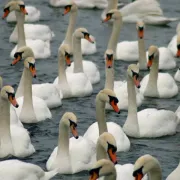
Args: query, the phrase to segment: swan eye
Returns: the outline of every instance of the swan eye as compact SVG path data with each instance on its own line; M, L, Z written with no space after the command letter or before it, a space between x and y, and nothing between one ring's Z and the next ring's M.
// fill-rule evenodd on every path
M113 102L117 104L119 101L116 97L112 96L109 95L109 99L110 103L113 101L115 101Z
M107 54L107 60L112 60L113 58L113 54Z
M139 27L139 31L143 31L144 29L144 27Z
M64 8L64 9L69 10L71 10L72 5L66 5Z
M134 171L133 174L134 177L137 177L139 174L143 176L143 171L142 173L143 165L142 167Z
M153 54L149 56L149 60L153 60L154 58L154 54Z
M117 147L116 147L113 145L107 142L108 144L108 150L111 149L112 149L112 151L114 154L117 150Z
M99 174L99 172L102 167L103 166L96 168L92 169L89 171L89 175L93 175L95 172L98 176Z
M70 54L65 51L65 57L71 58L70 57L72 56Z
M10 7L6 7L5 9L4 7L4 12L9 12L10 11Z
M85 37L89 37L89 33L85 32L82 32L84 36Z
M32 67L30 68L35 69L35 63L33 63L27 62L29 63L29 67Z
M139 74L131 70L132 72L132 77L136 77L137 80L139 78Z
M8 97L12 97L12 99L15 98L15 94L13 93L11 93L7 91L6 92L8 96Z
M111 19L113 14L114 13L108 13L107 12L106 17Z
M178 50L180 50L180 44L178 44L177 47Z
M77 127L77 124L71 120L69 118L70 126Z
M20 8L24 9L25 7L25 5L19 5Z

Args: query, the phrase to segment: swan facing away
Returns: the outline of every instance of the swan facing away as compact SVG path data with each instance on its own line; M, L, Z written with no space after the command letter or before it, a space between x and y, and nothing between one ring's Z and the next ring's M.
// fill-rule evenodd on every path
M175 81L171 75L167 73L158 73L159 61L159 51L157 47L155 46L150 46L148 50L148 62L147 67L150 68L151 66L150 73L151 74L146 75L141 82L141 87L140 91L142 92L144 96L150 97L165 98L171 98L177 95L178 93L178 87L175 82Z
M117 152L122 151L129 151L130 147L130 142L128 138L119 125L113 122L107 122L106 124L105 113L105 107L106 103L109 103L111 105L115 112L119 113L120 111L117 105L118 104L118 100L115 94L112 90L108 89L104 89L99 92L96 97L96 118L97 122L93 123L87 130L84 135L85 138L89 139L95 143L96 145L97 143L98 138L102 133L107 132L111 133L114 137L116 141L117 145Z
M55 176L58 172L57 169L49 172L45 172L42 168L34 164L28 163L23 162L18 160L6 160L0 162L0 179L7 180L28 180L49 180Z
M44 100L49 108L53 108L58 107L62 105L62 101L61 100L62 96L63 96L61 91L56 85L49 83L44 83L42 84L33 84L32 87L32 92L33 96L39 97L40 98ZM14 65L20 61L20 60L25 59L29 57L34 57L34 53L33 53L32 49L26 46L19 48L17 52L14 55L15 59L13 61L11 65ZM23 96L23 89L24 85L23 84L19 84L19 86L18 90L16 94L16 98L17 97Z
M77 29L76 29L73 35L73 51L74 61L71 65L70 67L67 67L66 72L71 73L80 73L84 72L87 76L91 83L91 84L95 84L99 82L100 82L100 73L95 63L91 62L92 61L84 60L82 59L81 44L81 39L85 39L92 43L94 43L92 39L91 40L90 35L86 28L79 28Z
M64 15L68 14L69 12L70 16L69 19L69 23L66 34L65 38L63 43L68 44L70 47L71 53L73 53L73 47L72 49L73 43L73 33L75 29L76 22L78 13L78 8L76 4L73 0L71 0L67 2L64 8ZM93 54L97 52L96 47L96 42L94 37L92 36L89 38L93 39L93 43L88 41L87 39L81 39L81 48L82 54Z
M57 171L61 174L73 174L84 170L88 170L92 165L92 163L95 159L95 154L96 148L94 143L82 137L79 137L77 131L77 118L74 113L68 112L66 112L60 121L59 126L59 134L58 145L53 151L46 164L47 170L60 169ZM71 131L71 132L74 137L73 137L69 139L69 131Z
M0 96L0 140L1 144L0 149L0 158L2 158L10 156L21 157L25 157L29 156L35 152L35 150L32 144L30 139L29 134L26 129L22 126L10 123L10 102L14 107L18 108L19 106L16 100L14 90L11 86L5 86L1 89Z
M138 138L145 137L150 138L154 138L168 135L172 135L176 133L177 125L178 127L179 122L178 118L174 112L167 110L158 110L154 108L150 108L142 110L141 111L137 113L137 109L135 91L135 86L140 88L140 83L138 78L139 76L139 68L136 64L133 64L129 65L127 70L128 100L128 105L129 103L128 110L128 115L124 125L123 128L124 131L128 136Z

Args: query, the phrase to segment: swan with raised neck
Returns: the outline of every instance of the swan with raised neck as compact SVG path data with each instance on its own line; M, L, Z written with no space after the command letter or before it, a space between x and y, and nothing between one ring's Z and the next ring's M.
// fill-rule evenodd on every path
M14 151L11 137L10 126L10 102L14 107L18 108L19 105L18 104L16 100L15 95L14 89L10 86L5 86L1 89L0 96L0 140L1 144L0 149L0 158L3 158L9 156L14 155Z
M92 180L96 180L101 177L104 177L105 180L116 180L116 176L117 176L116 170L114 165L110 160L104 159L100 159L102 160L97 161L90 170L89 172L90 178L88 179Z

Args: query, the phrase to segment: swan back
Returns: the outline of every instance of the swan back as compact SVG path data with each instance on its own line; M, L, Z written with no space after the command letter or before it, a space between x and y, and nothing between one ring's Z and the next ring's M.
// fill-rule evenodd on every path
M95 180L99 177L113 175L111 174L116 174L116 171L114 165L110 160L102 159L98 161L97 161L90 170L89 172L90 176L90 179Z

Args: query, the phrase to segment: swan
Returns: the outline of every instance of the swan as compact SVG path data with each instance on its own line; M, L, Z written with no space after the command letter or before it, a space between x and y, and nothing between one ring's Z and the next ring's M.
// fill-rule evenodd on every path
M177 18L171 18L165 17L158 1L156 0L147 0L139 1L139 0L128 4L121 8L120 10L122 14L123 20L123 22L131 23L135 23L138 21L142 21L146 24L157 25L166 25L171 22L180 20ZM117 9L117 0L108 0L108 6L106 10L104 11L103 12L101 16L103 20L105 18L104 15L111 9Z
M127 82L125 81L114 81L114 54L112 50L111 49L107 49L105 53L106 59L106 63L105 70L106 74L105 87L106 88L113 90L114 90L115 93L118 99L122 100L118 102L118 107L121 109L128 109L128 99L127 86ZM136 93L137 105L138 107L142 104L143 100L144 99L142 94L138 92L140 91L136 88ZM106 109L108 109L112 110L112 108L107 102L106 107Z
M69 45L65 44L62 44L59 49L58 51L59 61L58 60L59 66L59 76L54 80L54 84L59 85L60 89L61 89L63 94L63 98L74 97L83 97L91 95L93 90L92 85L87 76L82 72L71 73L65 72L65 66L64 62L65 62L64 56L66 56L66 64L69 65L70 65L70 59L69 61L70 54L70 50Z
M74 52L73 54L74 58L74 62L70 65L72 66L67 67L66 72L71 73L84 72L90 80L91 84L95 84L99 82L100 82L100 75L99 71L97 67L93 62L89 61L82 60L81 43L81 39L86 39L90 42L93 43L92 38L91 40L90 35L86 28L79 28L77 29L76 29L73 35L73 42Z
M104 9L107 5L107 0L89 0L91 1L87 0L86 1L84 0L74 0L74 1L80 9L81 8L94 9L92 8ZM66 6L67 2L67 0L49 0L49 4L54 7L62 7Z
M33 84L32 87L32 95L40 98L44 100L48 107L49 108L53 108L58 107L62 105L62 101L61 100L62 96L63 96L61 91L56 85L49 83L45 83L41 84ZM33 53L32 49L26 46L19 48L17 52L16 52L14 56L15 58L12 63L11 65L13 65L17 63L19 61L23 59L25 59L29 57L34 57L34 53ZM23 95L23 91L24 84L20 84L18 85L22 87L20 87L18 88L18 92L16 93L16 97L24 96Z
M129 106L128 107L128 114L127 118L123 127L124 132L129 136L131 137L140 138L144 137L149 138L154 138L168 135L172 135L176 133L176 130L179 123L179 120L175 113L171 111L167 110L158 110L154 108L150 108L142 110L137 113L137 109L135 91L135 86L139 88L140 88L140 83L138 78L139 76L139 68L136 64L131 64L130 66L129 64L127 71L128 101Z
M179 82L180 82L180 69L179 67L176 73L175 72L174 79Z
M25 18L25 21L28 22L35 22L40 20L40 16L41 14L40 9L39 11L36 7L32 6L26 6L26 7L28 14ZM12 12L8 15L8 16L6 20L8 22L16 22L16 16L14 11Z
M70 112L66 112L60 121L59 126L59 134L58 145L53 151L46 164L46 168L49 170L53 170L54 169L59 168L58 172L61 174L72 174L85 170L89 169L92 165L92 162L95 157L93 157L96 150L95 144L92 142L82 137L79 137L77 131L77 118L75 114ZM69 139L69 130L71 130L72 134L75 137Z
M31 142L28 131L22 127L15 124L11 124L10 121L10 102L14 107L18 108L19 106L16 100L14 90L11 86L5 86L1 89L0 96L0 140L1 144L0 149L0 158L4 158L9 156L22 157L20 158L26 157L32 155L35 151L35 150Z
M4 13L3 18L7 17L10 12L15 11L15 12L17 19L17 24L18 34L20 35L18 38L18 43L13 50L12 50L10 55L12 59L16 51L17 50L21 47L26 45L32 48L35 55L35 58L39 59L46 58L50 57L51 53L50 48L50 42L48 41L43 41L39 39L35 40L29 39L25 40L24 24L25 14L27 14L24 3L23 1L11 1L5 6L4 11Z
M44 180L49 180L54 177L57 173L57 170L49 171L51 172L46 172L40 167L34 164L23 162L19 160L6 160L0 162L0 179L7 180Z
M158 160L154 157L148 154L146 154L137 159L134 166L134 170L133 175L135 178L136 179L141 180L145 174L148 174L150 178L150 180L162 180L162 172L160 164ZM178 180L179 178L180 166L179 166L165 179L168 180Z
M19 105L19 108L17 109L16 110L17 115L21 122L26 123L36 123L47 119L51 119L52 117L51 113L46 104L45 101L38 97L34 96L32 96L32 75L34 78L36 77L35 60L33 57L29 57L24 60L24 68L19 85L17 91L16 98L17 96L17 101ZM19 96L20 92L23 92L23 96Z
M142 92L144 96L150 97L165 98L171 98L177 95L178 93L178 87L175 82L173 78L170 74L166 73L158 73L159 59L159 51L157 47L155 46L150 46L148 50L148 54L149 58L147 66L149 69L151 66L150 74L146 75L142 80L141 83L141 87L140 91Z
M89 139L95 143L96 145L99 135L100 135L104 132L108 132L107 131L113 135L116 141L117 145L117 152L122 151L129 151L130 147L130 142L129 140L123 131L121 127L117 124L113 122L105 122L105 104L108 103L113 107L114 111L118 113L120 112L118 106L117 107L118 100L115 94L112 90L108 89L104 89L99 92L96 97L96 118L97 122L93 123L87 130L84 135L85 138Z
M64 42L63 43L70 45L71 53L73 53L73 47L72 49L73 44L72 39L73 41L73 33L75 29L75 26L78 12L78 8L76 4L73 0L69 0L65 7L64 8L64 13L63 15L70 13L68 29L67 30ZM85 39L81 39L81 48L82 54L93 54L97 52L96 47L96 45L95 38L91 36L91 40L92 38L94 43L90 42Z

